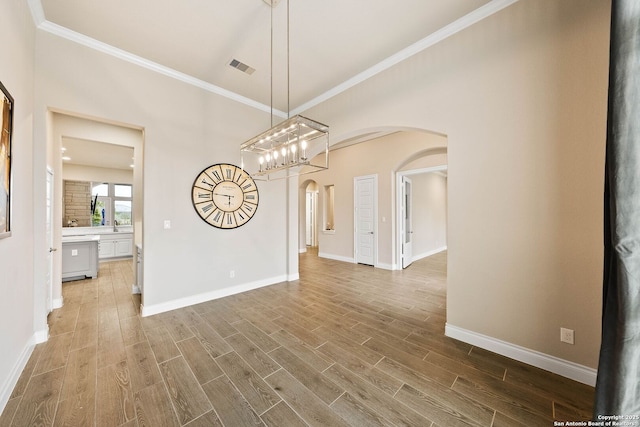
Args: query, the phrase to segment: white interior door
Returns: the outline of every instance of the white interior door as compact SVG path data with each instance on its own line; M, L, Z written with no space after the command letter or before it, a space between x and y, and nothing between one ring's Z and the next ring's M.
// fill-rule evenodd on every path
M412 182L408 177L404 176L402 178L402 225L403 223L402 232L402 264L403 268L407 268L412 262L412 237L413 233L412 224Z
M355 222L356 262L361 264L370 265L375 265L375 229L376 221L375 219L377 190L376 186L375 177L359 177L355 179Z
M47 169L46 194L46 239L48 247L47 256L47 266L45 283L46 301L46 306L47 314L51 312L53 308L52 298L53 292L53 252L56 250L53 246L53 234L52 230L53 224L53 208L52 204L53 196L53 172L51 169Z

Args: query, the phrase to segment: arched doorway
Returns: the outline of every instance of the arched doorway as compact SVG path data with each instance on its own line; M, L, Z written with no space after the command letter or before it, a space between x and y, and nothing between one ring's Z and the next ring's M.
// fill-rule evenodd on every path
M354 236L356 228L355 212L354 179L365 176L377 177L378 185L375 195L378 201L375 211L374 244L377 249L373 264L379 268L393 270L403 268L398 262L398 254L400 250L398 224L400 216L398 212L398 189L396 183L398 173L406 173L411 170L420 170L430 167L447 165L447 135L417 129L394 128L378 128L350 134L331 145L329 156L329 169L301 178L299 182L299 237L298 250L303 253L307 247L307 188L312 181L318 196L316 207L318 256L353 263L358 262L358 250ZM326 217L326 189L334 189L335 202L330 222Z
M299 253L306 252L308 248L312 248L317 249L318 245L318 232L319 192L317 182L312 179L308 179L301 183L299 190L299 236L298 249Z

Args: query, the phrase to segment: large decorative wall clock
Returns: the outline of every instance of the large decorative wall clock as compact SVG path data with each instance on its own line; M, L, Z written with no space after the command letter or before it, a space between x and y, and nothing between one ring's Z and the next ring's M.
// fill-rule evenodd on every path
M231 164L222 163L208 166L196 178L192 187L192 202L197 213L205 222L212 226L223 229L231 229L239 227L245 224L254 216L258 207L259 198L257 186L253 179L241 168Z

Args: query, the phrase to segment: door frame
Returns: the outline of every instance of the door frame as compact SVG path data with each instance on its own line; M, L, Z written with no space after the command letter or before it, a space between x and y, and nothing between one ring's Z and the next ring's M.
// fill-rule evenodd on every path
M372 174L370 175L358 176L354 177L353 206L353 239L354 244L353 249L353 262L358 264L357 248L358 250L358 232L357 209L358 204L357 201L357 195L358 181L368 179L373 179L373 194L374 192L373 205L374 238L373 241L373 267L378 267L378 238L379 234L378 229L378 174Z
M47 315L55 308L61 308L56 306L53 299L53 279L54 269L53 252L57 250L54 246L54 220L55 198L54 194L55 184L55 176L52 168L48 167L46 169L46 214L45 236L47 240L46 244L47 248L46 282L45 285L45 315Z
M413 184L411 178L406 174L401 175L402 185L402 192L400 196L402 200L399 219L401 224L400 231L400 240L402 245L400 249L401 255L401 269L404 269L410 266L413 261L413 256L412 245L413 241L412 230L407 231L406 228L408 225L411 229L413 225L412 219L413 209ZM407 241L407 233L410 235L408 244ZM408 196L407 195L407 188L409 189ZM408 206L407 205L407 200L409 200ZM405 258L412 258L408 260Z
M402 233L403 227L403 221L402 214L404 202L402 195L403 195L403 177L408 176L448 170L448 165L441 165L439 166L396 172L396 180L395 191L396 195L395 226L395 261L394 270L403 270L402 255L403 237Z

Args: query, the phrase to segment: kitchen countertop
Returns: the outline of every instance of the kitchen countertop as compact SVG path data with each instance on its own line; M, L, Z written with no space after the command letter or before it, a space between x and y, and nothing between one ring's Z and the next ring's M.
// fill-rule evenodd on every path
M62 237L74 236L83 235L90 235L113 234L129 234L133 233L133 226L126 226L118 227L116 232L114 231L112 226L106 226L104 227L62 227Z
M66 236L62 236L62 243L76 242L80 242L99 241L100 239L100 235L91 234L89 235L84 235Z

